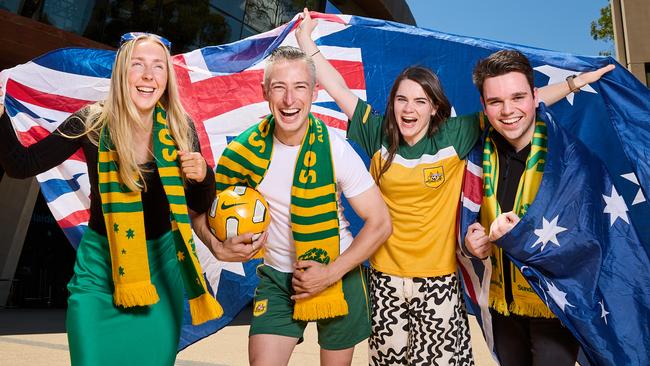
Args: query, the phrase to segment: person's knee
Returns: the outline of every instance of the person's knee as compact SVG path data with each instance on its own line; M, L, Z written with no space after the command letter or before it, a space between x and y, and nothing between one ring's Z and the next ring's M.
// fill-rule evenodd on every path
M249 337L249 343L248 347L249 355L249 364L253 366L283 366L287 365L294 348L299 339L292 337L268 334L257 334Z
M321 349L320 356L322 366L347 366L351 365L352 360L354 352L354 347L344 349L340 350L331 350Z

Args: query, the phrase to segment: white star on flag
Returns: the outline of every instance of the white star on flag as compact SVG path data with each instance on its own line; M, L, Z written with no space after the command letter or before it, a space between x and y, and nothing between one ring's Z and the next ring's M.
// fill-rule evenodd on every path
M549 78L548 85L564 82L568 76L575 75L581 73L578 71L563 69L548 65L544 65L534 68L534 69L548 76ZM579 89L583 91L592 93L597 94L597 92L588 84ZM569 93L566 97L567 101L572 105L574 100L574 93Z
M639 186L639 189L631 205L635 205L639 203L645 202L646 200L644 196L640 187L640 185L636 176L634 173L628 173L626 174L622 174L621 177L633 183L638 186Z
M569 303L566 299L567 293L560 290L552 283L546 282L548 288L547 292L549 295L564 313L566 306L575 307L575 306Z
M609 312L605 310L604 304L604 300L601 300L599 303L601 307L601 318L603 318L605 322L606 325L607 323L607 317L606 317L609 313Z
M568 229L557 225L558 215L549 222L545 217L543 217L542 228L534 230L534 234L538 236L537 240L532 246L533 249L539 244L541 244L541 248L540 251L543 251L546 245L550 242L557 246L560 246L556 235Z
M627 213L628 209L622 196L618 194L613 184L612 187L611 196L602 195L606 203L606 207L604 209L604 213L610 213L610 228L614 224L619 217L624 221L629 224L629 221Z

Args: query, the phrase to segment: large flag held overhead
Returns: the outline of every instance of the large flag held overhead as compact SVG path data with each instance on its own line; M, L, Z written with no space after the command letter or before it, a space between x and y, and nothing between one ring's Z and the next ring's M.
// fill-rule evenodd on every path
M567 324L584 346L591 361L601 364L619 364L616 354L637 354L626 364L642 364L648 360L649 336L630 327L628 321L648 324L649 299L647 277L641 276L626 264L632 248L640 263L646 263L650 252L650 207L645 197L650 188L650 161L648 151L650 144L650 91L620 65L598 82L584 87L581 93L570 95L552 107L558 123L572 138L577 138L595 159L599 158L610 178L599 188L604 196L597 209L596 190L591 192L592 211L602 209L600 221L611 220L610 231L601 229L590 245L572 251L552 244L527 249L513 257L516 263L528 266L523 272L539 275L541 285L535 288ZM440 33L395 23L345 15L315 14L320 23L313 34L321 51L341 73L352 90L379 110L383 110L393 80L404 67L415 64L431 67L439 76L457 115L480 111L479 95L471 82L471 70L478 60L499 49L514 48L526 53L535 69L535 85L542 86L564 80L568 76L616 62L610 58L577 56L522 46ZM297 45L293 31L299 20L295 20L272 31L230 44L206 48L175 56L174 61L184 105L195 121L204 155L213 164L229 140L269 112L260 88L265 59L278 45ZM54 52L4 72L2 78L5 88L7 110L23 143L30 144L48 134L68 115L86 103L105 98L114 52L82 49L68 49ZM88 183L83 156L79 153L61 166L38 177L43 192L55 217L73 244L77 244L88 219ZM256 263L236 264L220 263L198 244L199 255L208 282L225 309L225 317L195 328L185 321L180 349L226 325L250 299L256 282L254 271ZM489 314L486 309L490 272L489 264L459 256L469 304L484 329L488 345L492 346ZM561 250L563 255L554 257L571 267L590 259L591 268L602 268L614 282L600 281L597 273L579 276L571 284L555 280L553 271L545 268L549 261L536 259ZM481 173L479 164L469 164L460 213L463 218L476 212L480 204ZM326 121L334 132L344 133L347 121L328 94L321 90L313 107L314 114ZM563 214L536 217L529 211L524 220L536 229L566 228L555 236L564 244L563 235L575 235L573 223L566 225ZM632 233L624 237L630 251L621 251L612 239L622 237L622 233ZM612 294L633 296L634 304L612 300ZM562 310L553 296L564 292L567 305ZM584 182L576 179L575 186L584 191L589 191ZM513 234L522 247L527 239ZM551 197L564 193L552 190ZM629 292L612 292L625 287ZM640 281L646 288L636 288ZM546 194L542 186L540 198ZM552 287L555 295L547 295Z

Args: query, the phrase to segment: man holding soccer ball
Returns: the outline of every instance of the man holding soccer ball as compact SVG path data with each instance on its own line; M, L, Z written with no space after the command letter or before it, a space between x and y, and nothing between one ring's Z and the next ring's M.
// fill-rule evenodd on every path
M369 307L364 270L361 265L391 233L390 216L377 187L358 155L342 137L326 128L325 124L311 114L311 104L317 97L315 68L312 58L296 47L278 47L266 61L262 89L271 111L270 115L244 132L229 144L219 161L216 174L218 193L233 185L246 185L260 192L269 204L271 220L267 233L263 265L258 268L260 282L256 291L249 343L249 360L252 365L286 365L296 344L301 341L304 329L310 320L318 323L318 341L321 348L321 364L350 364L356 344L367 338L370 332ZM341 209L339 199L341 193L347 198L353 209L365 222L357 236L353 238ZM246 260L255 253L247 252L238 254ZM250 235L232 240L241 242L252 239ZM262 236L253 245L264 243ZM217 248L223 244L212 238ZM234 250L224 250L235 258ZM220 259L225 253L214 253Z

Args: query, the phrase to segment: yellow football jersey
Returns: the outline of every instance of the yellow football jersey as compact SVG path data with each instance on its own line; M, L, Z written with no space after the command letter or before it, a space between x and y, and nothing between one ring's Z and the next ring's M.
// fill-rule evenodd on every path
M372 267L382 272L403 277L429 277L447 275L456 271L456 220L465 165L464 158L476 142L480 133L479 122L480 114L448 118L433 136L425 136L412 147L404 143L399 146L391 166L382 176L378 184L391 215L393 226L393 233L371 258ZM360 145L372 159L370 170L375 180L379 174L381 165L385 163L388 143L381 129L383 116L374 112L369 104L360 100L348 128L348 138Z

